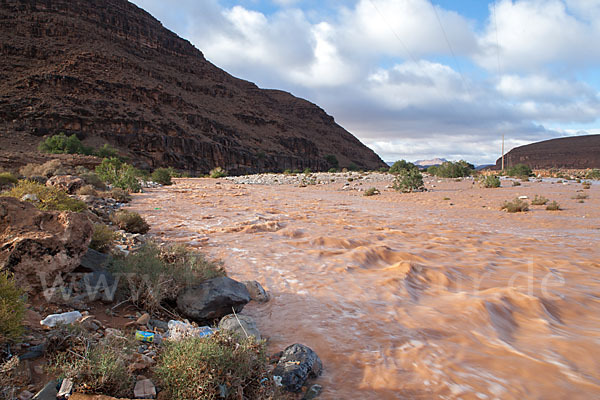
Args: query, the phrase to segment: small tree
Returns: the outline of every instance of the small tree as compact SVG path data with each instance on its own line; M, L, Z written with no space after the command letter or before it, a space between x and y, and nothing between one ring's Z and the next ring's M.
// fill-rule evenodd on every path
M171 179L171 173L169 169L165 168L158 168L152 173L151 177L154 182L164 185L172 185L173 183Z
M141 191L141 185L138 179L140 172L132 166L123 162L117 158L113 157L109 159L104 159L100 165L96 167L96 172L99 177L106 182L107 182L116 187L128 190L132 192L137 192Z
M419 191L424 191L424 184L422 175L417 168L407 170L403 169L397 175L394 181L394 189L405 193Z
M516 177L528 177L533 175L532 170L530 167L524 164L518 164L510 168L505 171L506 175Z
M332 168L338 169L339 167L339 162L336 156L331 154L325 156L325 160L328 164L329 167Z
M412 163L405 160L400 160L398 161L397 161L390 167L388 172L394 174L398 174L402 171L416 169L418 168Z

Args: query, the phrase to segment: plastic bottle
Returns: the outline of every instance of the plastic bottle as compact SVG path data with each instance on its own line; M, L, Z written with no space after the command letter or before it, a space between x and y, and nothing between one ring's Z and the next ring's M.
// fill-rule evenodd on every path
M49 315L39 323L42 325L49 327L54 327L60 324L66 324L64 325L71 324L83 316L79 311L71 311L73 312L68 312L60 314L53 314Z

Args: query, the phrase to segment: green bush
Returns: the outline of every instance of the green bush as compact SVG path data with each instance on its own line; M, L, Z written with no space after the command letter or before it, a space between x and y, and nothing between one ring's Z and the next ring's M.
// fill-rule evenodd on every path
M129 203L132 199L131 195L126 191L118 187L111 190L110 194L111 198L112 198L116 201L122 203Z
M196 285L206 280L226 275L222 263L208 261L203 254L195 251L189 250L182 246L173 246L162 250L152 243L148 243L136 252L124 257L116 259L111 266L112 273L124 273L127 280L122 279L118 290L133 303L149 311L157 310L164 300L174 300L181 289L188 286Z
M74 382L74 391L86 394L98 394L131 398L133 391L134 379L128 370L129 360L136 352L135 341L111 335L99 340L93 338L82 330L75 333L64 334L64 341L67 345L67 351L61 351L50 355L49 372L61 378L68 378Z
M483 177L481 182L483 187L488 188L497 188L501 186L501 182L498 176L494 175L488 175Z
M303 174L311 174L312 172L313 171L309 168L305 168L303 171Z
M505 201L501 208L503 210L505 210L510 213L523 212L528 211L529 209L529 203L518 198L516 198L512 201Z
M79 177L84 180L87 184L91 185L96 189L102 191L106 190L106 185L104 182L96 173L87 171L89 172L80 173Z
M67 193L55 187L48 187L39 183L27 180L20 180L17 185L8 191L4 192L0 195L20 199L27 194L35 194L39 201L32 203L38 208L42 210L55 211L69 211L80 212L87 209L86 203L79 200L69 197Z
M586 172L585 179L589 179L598 180L600 179L600 169L593 169Z
M178 341L168 341L156 367L156 374L168 398L175 399L268 399L276 398L277 394L273 381L269 373L269 367L266 355L266 345L262 342L257 343L251 338L239 341L224 332L219 331L209 337L201 338L193 337Z
M218 178L225 177L227 176L227 172L222 168L220 167L216 167L210 171L210 178Z
M359 169L359 167L354 163L350 163L347 168L350 171L358 171Z
M504 171L506 175L514 177L528 177L533 175L532 169L528 166L524 164L518 164Z
M393 186L395 190L401 191L405 193L409 192L422 191L424 190L424 184L422 175L418 169L414 168L415 169L402 170L396 175Z
M63 132L46 139L39 144L38 151L55 154L92 154L92 149L85 146L82 143L74 134L68 137Z
M553 201L546 206L546 210L551 211L558 211L561 209L559 204L555 201Z
M103 146L95 151L94 154L95 155L101 158L118 158L118 154L117 150L108 144L104 144Z
M185 173L175 169L176 168L170 167L167 168L167 169L172 179L173 178L181 178L185 176L186 175L190 175L187 173Z
M0 172L0 188L2 187L17 184L18 180L12 173L8 172Z
M112 247L113 242L117 238L117 234L111 228L106 225L102 224L94 224L94 229L91 241L89 247L94 250L105 253L109 251Z
M154 170L151 176L152 181L162 185L172 185L173 183L171 179L172 178L170 170L166 168L159 168L155 170Z
M16 285L11 275L4 270L0 274L0 344L16 340L23 334L23 328L22 324L25 313L25 303L23 299L23 293Z
M372 196L380 194L379 190L377 188L373 187L371 187L364 192L363 196Z
M283 172L284 175L292 175L293 173L291 169L285 169Z
M338 171L338 169L336 168L331 168L327 171L330 173L337 173Z
M400 160L398 161L397 161L389 168L388 172L394 174L398 174L404 171L415 169L417 169L417 168L413 163L405 161L406 160Z
M124 163L117 158L105 158L100 165L96 167L96 174L104 181L116 187L133 192L141 192L141 185L138 178L142 173L131 165Z
M541 196L535 195L535 196L531 203L533 205L546 205L548 201L548 199L543 196Z
M143 234L147 233L151 228L139 213L126 210L119 210L111 216L111 221L121 229L125 230L126 232L134 234L136 233Z
M325 160L330 168L333 168L337 170L339 167L339 162L336 156L331 154L325 156Z
M457 162L447 161L438 166L432 166L427 169L427 172L431 174L439 177L450 178L459 178L469 176L473 173L474 167L473 165L463 160Z

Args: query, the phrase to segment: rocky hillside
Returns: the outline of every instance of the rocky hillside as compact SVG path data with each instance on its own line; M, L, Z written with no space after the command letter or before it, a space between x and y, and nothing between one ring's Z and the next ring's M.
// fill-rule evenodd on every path
M360 167L374 169L385 165L379 157L340 126L318 106L281 91L259 89L255 84L235 78L207 61L199 50L164 27L148 13L124 0L1 0L0 8L0 161L25 160L44 136L60 133L75 134L87 144L95 146L108 143L118 148L140 167L171 166L199 174L219 165L234 173L309 168L322 170L330 167L324 156L335 154L342 168L353 163Z
M588 135L582 136L568 137L548 140L514 148L505 155L505 162L506 166L513 166L517 164L525 164L535 169L560 168L575 169L596 168L600 168L600 135ZM501 169L501 157L496 162L496 169Z

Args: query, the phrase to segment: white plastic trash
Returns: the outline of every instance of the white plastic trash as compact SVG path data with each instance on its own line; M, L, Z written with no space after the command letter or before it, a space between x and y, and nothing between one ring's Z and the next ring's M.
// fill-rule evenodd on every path
M197 327L185 322L173 320L168 322L169 334L169 339L174 340L180 340L189 337L204 337L212 335L216 330L208 326Z
M54 327L60 324L66 324L64 325L70 324L78 320L83 315L78 311L71 311L73 312L68 312L60 314L53 314L49 315L39 323L42 325L49 327Z

